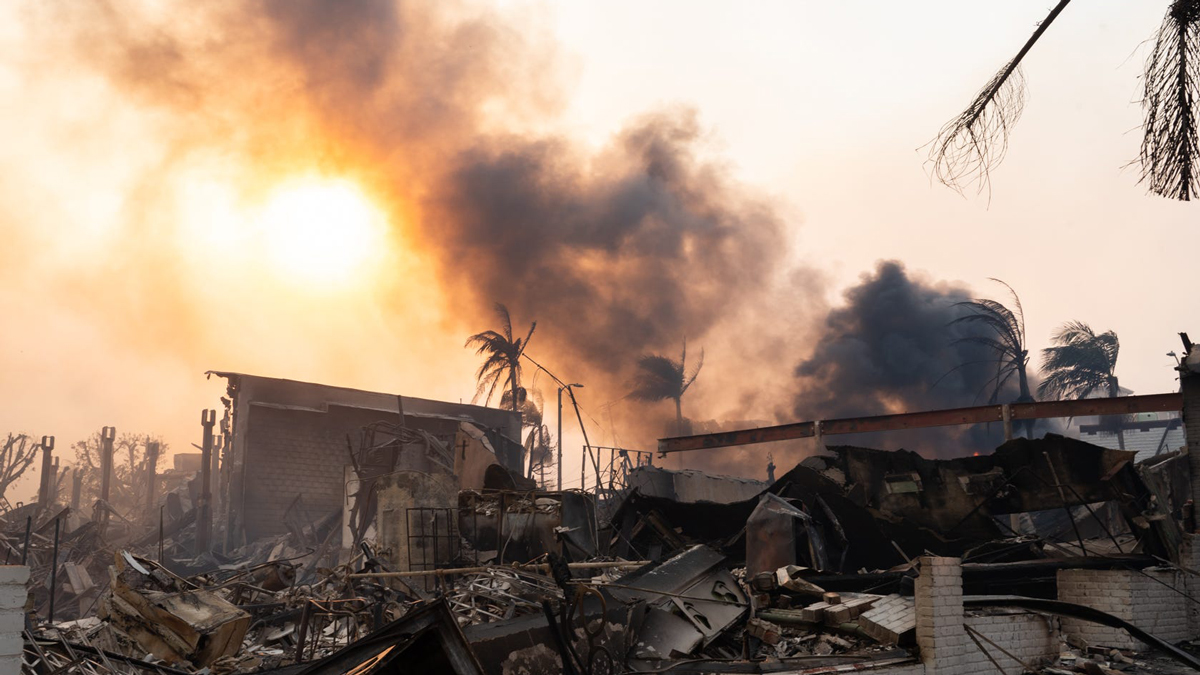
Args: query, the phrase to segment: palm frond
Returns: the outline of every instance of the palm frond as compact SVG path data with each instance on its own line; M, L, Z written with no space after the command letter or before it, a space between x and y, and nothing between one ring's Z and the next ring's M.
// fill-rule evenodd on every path
M1007 289L1012 300L1015 311L1015 320L1014 324L1017 329L1017 334L1022 345L1025 343L1025 321L1023 311L1023 307L1017 293L1009 284L998 278L988 278L992 281L1002 285Z
M1098 335L1088 324L1080 321L1070 321L1059 327L1052 336L1053 346L1042 349L1042 369L1044 377L1038 388L1039 396L1058 399L1085 398L1098 390L1107 391L1110 396L1118 395L1120 390L1116 383L1115 369L1119 352L1119 341L1116 334L1111 330Z
M1141 182L1146 183L1151 193L1176 200L1190 201L1200 189L1200 133L1196 119L1200 80L1200 0L1174 0L1159 30L1144 72L1144 92L1142 101L1145 113L1144 132L1139 158L1141 169Z
M503 330L502 333L507 342L513 342L513 335L511 323L511 317L508 308L504 304L497 302L494 307L494 309L500 321L501 326Z
M650 354L639 357L633 387L630 396L634 399L653 402L668 399L674 399L682 395L683 371L683 364L661 355Z
M939 182L961 193L970 185L978 183L977 194L990 187L989 173L1002 161L1007 150L1009 131L1018 120L1023 110L1025 95L1024 79L1019 68L1021 61L1071 0L1060 0L1013 59L1006 63L979 93L967 108L943 127L932 144L929 160L933 165L933 174Z
M702 348L698 361L695 366L684 378L681 390L681 395L687 391L690 386L694 383L704 363L704 352Z

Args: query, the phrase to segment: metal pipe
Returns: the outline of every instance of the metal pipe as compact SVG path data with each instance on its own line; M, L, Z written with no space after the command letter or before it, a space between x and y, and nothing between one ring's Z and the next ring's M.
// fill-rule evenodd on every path
M57 559L59 547L60 523L60 519L56 517L55 522L54 537L50 583L50 595L48 613L48 622L54 624L55 608L55 600L57 592Z
M27 516L27 522L25 532L21 565L27 565L29 546L30 537L32 526L32 516Z
M102 427L101 438L101 491L100 498L106 506L109 502L113 467L113 445L115 438L115 427ZM109 509L103 508L99 516L101 527L106 526L109 519Z
M563 388L559 387L557 393L557 457L556 461L557 465L557 482L556 489L561 492L563 488L562 453L562 394Z
M477 574L486 573L494 570L550 573L550 564L518 564L408 571L404 572L367 572L350 574L347 578L404 578L428 576L442 576L456 574ZM637 569L647 564L651 561L617 561L615 562L593 562L569 563L568 568L574 570L617 569Z

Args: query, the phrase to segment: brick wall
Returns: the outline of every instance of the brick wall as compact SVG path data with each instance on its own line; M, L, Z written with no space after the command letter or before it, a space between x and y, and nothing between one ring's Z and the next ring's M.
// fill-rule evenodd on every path
M915 599L917 615L916 639L927 675L979 675L996 673L994 661L1007 669L1019 670L1020 666L987 639L1031 665L1043 663L1055 657L1059 652L1057 627L1054 621L1032 613L1019 611L991 611L964 618L960 559L927 556L920 559L920 572L915 585ZM969 635L965 625L986 639L977 636L979 644Z
M247 541L285 532L284 514L297 495L301 494L307 516L317 519L341 508L343 503L343 467L349 463L346 435L350 434L351 442L357 448L361 426L386 418L388 414L376 411L330 406L329 412L250 406L248 421L245 458L245 498L243 513Z
M1127 570L1059 570L1057 580L1059 600L1085 605L1112 614L1170 642L1185 640L1193 635L1189 623L1192 614L1191 603L1179 591L1186 591L1187 577L1181 571L1148 569L1143 573ZM1095 645L1140 650L1148 648L1145 644L1132 638L1124 631L1074 619L1063 619L1063 632L1072 640L1086 645Z
M967 637L963 625L962 582L960 560L956 558L925 556L920 559L920 572L915 585L915 601L917 617L916 639L927 675L953 675L964 672L966 661Z
M21 657L23 649L22 631L24 627L25 614L25 606L28 594L26 584L29 577L29 568L24 566L0 566L0 674L16 674L21 672Z
M1008 652L1025 663L1036 664L1043 663L1056 657L1060 652L1059 626L1057 618L1020 610L994 610L987 613L979 613L966 617L965 623L980 636L979 641L982 646L1007 672L1020 672L1020 665L1003 652ZM997 669L969 636L968 642L973 649L968 651L968 673L995 673ZM986 640L990 640L1004 649L998 649Z

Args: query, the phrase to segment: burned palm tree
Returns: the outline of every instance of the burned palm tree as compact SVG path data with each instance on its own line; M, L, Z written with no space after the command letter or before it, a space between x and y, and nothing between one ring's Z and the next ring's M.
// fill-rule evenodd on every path
M1175 0L1164 20L1145 70L1143 103L1145 110L1144 134L1140 152L1141 178L1155 194L1186 201L1196 194L1200 172L1200 140L1198 136L1196 119L1197 87L1200 82L1200 0Z
M532 323L525 338L514 338L509 311L505 305L497 303L495 309L501 324L501 331L488 330L472 335L466 340L465 348L477 347L477 354L486 357L476 374L477 388L474 400L482 400L489 403L497 391L503 385L500 406L520 413L526 399L526 391L521 386L521 357L528 345L536 326L536 321Z
M683 435L683 420L681 402L682 397L694 382L703 365L703 349L694 368L688 371L686 361L686 340L684 340L681 358L677 361L665 356L654 354L643 355L638 359L636 375L630 397L642 401L655 402L670 399L675 402L677 423L676 434Z
M1018 296L1008 284L998 279L990 279L1006 287L1011 296L1013 308L991 299L977 299L956 303L956 307L964 308L968 313L952 321L949 325L976 325L984 328L988 335L972 335L956 338L952 344L974 344L981 345L992 353L992 357L983 362L995 367L995 374L985 383L984 387L990 389L989 403L997 403L1004 388L1015 375L1017 379L1018 396L1015 402L1029 402L1034 400L1031 394L1027 372L1029 359L1026 344L1023 309ZM980 362L971 362L961 367Z
M1044 378L1038 387L1038 397L1056 399L1081 399L1090 397L1094 394L1111 397L1120 396L1122 392L1115 371L1119 350L1118 336L1111 330L1097 335L1087 323L1072 321L1061 326L1052 337L1053 346L1043 350L1042 374ZM1117 431L1119 449L1124 449L1123 431L1118 423Z
M1200 0L1172 0L1144 72L1143 106L1145 111L1144 137L1138 160L1141 166L1141 179L1153 194L1186 201L1196 195L1200 149L1196 119L1197 89L1200 75ZM1013 59L1007 62L980 92L965 110L945 125L931 145L929 157L934 177L947 186L960 192L975 183L981 192L990 187L989 174L1003 159L1006 152L1009 132L1022 113L1025 99L1025 84L1020 69L1021 61L1071 1L1060 0Z

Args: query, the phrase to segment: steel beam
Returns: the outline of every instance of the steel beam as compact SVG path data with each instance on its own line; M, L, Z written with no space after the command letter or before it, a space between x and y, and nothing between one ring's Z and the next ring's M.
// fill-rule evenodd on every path
M658 450L661 454L710 449L813 437L818 427L822 436L964 425L1004 421L1004 405L989 405L964 408L803 422L735 431L659 439ZM1144 412L1178 411L1182 409L1182 394L1177 393L1140 395L1122 397L1009 404L1011 420L1020 420L1103 415L1120 415Z

